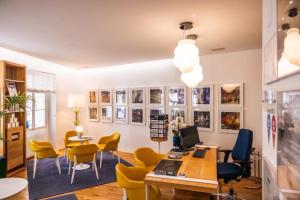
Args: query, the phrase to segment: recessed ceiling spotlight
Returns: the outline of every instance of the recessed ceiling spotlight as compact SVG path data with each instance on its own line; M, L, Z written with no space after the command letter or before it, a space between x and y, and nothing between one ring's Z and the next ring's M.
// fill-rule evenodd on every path
M193 12L192 17L195 18L196 16L195 12L194 14Z
M283 21L286 19L283 17L280 19Z
M291 0L289 2L289 4L293 4L294 2L295 1Z

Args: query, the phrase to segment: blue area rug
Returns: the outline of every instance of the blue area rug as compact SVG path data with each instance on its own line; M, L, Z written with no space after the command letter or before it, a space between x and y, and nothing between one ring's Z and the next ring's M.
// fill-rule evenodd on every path
M77 200L77 198L75 194L66 194L68 195L58 196L60 197L55 197L47 199L48 200Z
M112 154L106 151L103 155L102 169L99 169L100 153L98 154L97 159L97 169L99 173L99 180L97 180L95 173L91 168L84 170L80 171L76 171L74 180L73 184L70 183L71 179L71 175L68 175L68 166L66 158L60 156L61 175L58 174L58 170L55 164L55 159L43 159L38 161L36 175L35 179L32 178L33 172L33 160L27 161L27 172L29 185L28 186L29 195L29 199L32 200L48 197L61 194L67 193L86 188L109 183L117 181L116 180L115 166L118 162L117 157ZM130 166L131 164L121 159L121 163Z

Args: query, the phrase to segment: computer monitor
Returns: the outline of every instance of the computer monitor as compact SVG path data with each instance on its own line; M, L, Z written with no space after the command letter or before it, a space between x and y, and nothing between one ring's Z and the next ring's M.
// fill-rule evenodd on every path
M201 144L198 133L197 127L195 126L192 126L188 127L181 129L180 130L181 146L188 149L193 147L197 144Z

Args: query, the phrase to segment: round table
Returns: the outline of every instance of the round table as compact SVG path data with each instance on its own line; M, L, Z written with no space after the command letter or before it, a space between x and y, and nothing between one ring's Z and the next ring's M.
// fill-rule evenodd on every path
M28 183L28 181L22 178L0 178L0 199L4 199L12 196L20 192L27 187Z
M93 140L93 137L91 136L85 135L81 137L75 136L69 137L68 140L74 142L81 142L79 143L83 144L83 142ZM75 166L75 169L78 170L84 170L89 168L91 166L88 164L80 163L80 164Z

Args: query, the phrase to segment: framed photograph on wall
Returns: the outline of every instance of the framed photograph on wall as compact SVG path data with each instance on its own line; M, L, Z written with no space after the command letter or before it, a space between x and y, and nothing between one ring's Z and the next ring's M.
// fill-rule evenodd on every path
M127 89L117 89L116 88L114 97L115 99L115 105L127 105L127 97L128 99L127 95L128 91Z
M138 125L145 125L145 109L142 107L131 107L130 110L130 120L131 124Z
M192 111L192 117L194 126L197 126L199 130L206 131L213 131L213 109L208 109L194 108Z
M219 107L243 107L243 84L222 84L218 86L218 103Z
M169 87L168 90L168 98L169 106L185 106L186 104L186 87L184 86L179 86L177 87Z
M148 115L147 119L149 125L150 123L150 116L153 115L158 115L165 114L165 110L164 107L160 106L161 107L157 106L152 106L154 107L148 107L148 113L147 111Z
M133 105L144 105L145 103L145 89L143 88L134 88L130 89L130 104Z
M93 105L97 105L98 103L98 91L96 90L89 90L88 93L88 104Z
M115 122L118 123L127 124L128 122L128 108L125 106L116 106L115 109Z
M184 107L169 107L169 122L170 122L176 119L177 116L179 116L183 117L184 122L187 123L187 109Z
M99 121L98 114L98 107L96 106L91 106L89 107L88 108L88 121L92 121L95 122Z
M103 105L112 105L112 90L110 89L101 89L100 92L100 104Z
M236 108L238 109L219 109L218 118L218 126L219 132L228 133L238 133L239 131L239 129L243 128L243 109L242 109Z
M101 109L101 119L100 121L102 122L109 123L113 122L113 119L112 106L102 106Z
M149 98L148 102L150 106L163 106L164 104L164 87L150 87L152 88L148 88L148 98Z
M192 106L195 107L200 107L198 106L205 107L213 107L213 85L200 85L199 87L193 88L192 89Z

